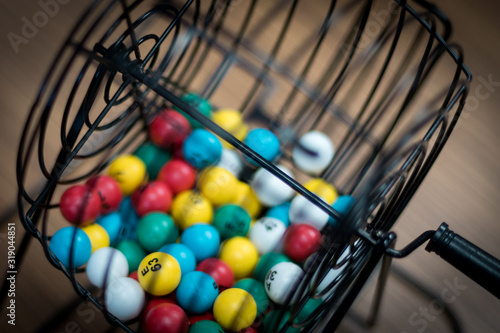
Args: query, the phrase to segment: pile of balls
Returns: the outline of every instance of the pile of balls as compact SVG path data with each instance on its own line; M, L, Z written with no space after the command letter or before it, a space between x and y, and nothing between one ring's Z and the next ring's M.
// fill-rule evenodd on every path
M103 289L103 302L106 310L124 322L139 320L144 333L163 332L255 332L259 330L267 333L275 326L279 313L276 308L286 302L304 273L303 266L321 244L321 230L328 224L339 223L252 160L242 155L180 110L165 109L156 116L149 126L150 141L137 149L134 154L117 156L110 164L106 174L96 175L85 183L71 186L61 195L60 212L71 225L58 230L50 240L49 249L68 270L84 266L90 283ZM333 186L315 177L328 166L334 155L333 145L326 134L315 131L303 135L293 148L293 164L312 177L304 186L342 214L346 214L355 201L349 196L339 196ZM282 150L278 136L264 128L249 129L238 111L227 109L212 112L209 104L192 93L183 97L216 123L270 162L277 163ZM321 304L321 299L310 299L295 320L303 320ZM342 270L333 268L317 290L325 289ZM279 169L293 178L292 171L278 163ZM250 171L252 176L243 181L241 175ZM288 332L297 332L298 328L290 328Z

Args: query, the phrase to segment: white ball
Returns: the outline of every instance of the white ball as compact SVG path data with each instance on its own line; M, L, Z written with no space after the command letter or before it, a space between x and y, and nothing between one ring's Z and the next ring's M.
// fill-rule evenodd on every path
M260 255L263 255L272 251L275 250L281 239L286 230L285 224L281 221L275 218L269 217L263 217L255 222L255 223L250 230L248 236L257 249Z
M103 288L105 284L111 283L114 279L127 276L129 268L127 260L124 254L118 250L110 247L105 247L95 251L91 256L87 264L86 271L88 277L91 283L99 288Z
M268 296L271 300L278 304L282 304L286 302L287 298L296 291L297 287L304 275L303 271L297 264L290 262L282 262L273 266L267 273L265 281L265 289ZM298 295L295 295L291 301L294 302Z
M322 230L324 226L328 223L329 215L320 208L301 195L297 195L291 202L289 212L289 218L291 223L295 223L308 224L313 226L320 231Z
M344 264L344 265L336 269L332 268L329 271L321 281L317 287L315 293L317 294L324 291L343 271L348 264ZM346 259L346 258L350 253L350 247L347 247L341 255L338 261L339 263ZM322 299L326 299L335 291L337 284L322 296ZM319 278L316 272L311 280L311 287L315 282ZM309 263L306 262L304 266L307 267ZM314 257L310 257L311 259Z
M323 171L329 165L333 158L335 153L334 145L328 136L321 132L317 131L311 131L302 136L294 147L292 153L292 158L295 165L297 167L303 171L315 175L317 175Z
M295 193L295 191L281 180L265 169L263 168L259 168L254 175L251 184L252 188L261 204L268 206L275 206L291 199ZM293 178L292 172L282 165L276 165L280 170L289 176Z
M238 179L243 169L243 164L242 160L236 151L232 149L228 149L224 148L222 151L221 157L217 166L218 166L230 172Z
M122 321L127 321L136 318L141 312L145 304L145 293L140 284L134 279L127 277L119 277L110 282L106 287L104 295L106 309L112 314Z

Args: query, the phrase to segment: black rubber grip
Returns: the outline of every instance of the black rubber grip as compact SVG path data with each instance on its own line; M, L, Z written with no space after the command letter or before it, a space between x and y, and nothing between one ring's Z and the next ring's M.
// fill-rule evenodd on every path
M447 223L442 223L440 227L435 233L426 247L427 252L434 252L446 261L465 274L498 298L500 298L500 261L491 255L459 235L448 229Z

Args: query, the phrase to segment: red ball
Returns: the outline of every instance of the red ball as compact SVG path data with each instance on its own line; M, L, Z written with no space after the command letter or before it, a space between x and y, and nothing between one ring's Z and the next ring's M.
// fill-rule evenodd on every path
M107 175L100 175L89 179L86 184L95 189L98 193L101 199L101 214L105 215L118 210L119 207L122 200L122 193L119 185L117 181L113 178Z
M218 285L220 293L221 292L226 289L231 287L234 283L234 274L231 269L229 265L223 261L217 258L207 258L199 263L196 268L197 271L201 271L211 276L215 281Z
M153 181L136 189L132 196L131 200L134 208L138 216L141 217L151 212L168 212L172 201L172 193L168 186L164 183L159 181Z
M138 271L134 271L132 272L127 276L129 277L137 281L138 281Z
M316 228L308 224L293 224L287 228L284 241L284 250L286 255L295 262L300 263L304 261L319 248L321 241L321 234Z
M149 311L145 318L143 328L144 333L184 333L188 332L189 326L188 318L185 312L177 305L168 303L164 303L156 306Z
M254 328L251 326L249 327L248 327L240 331L240 333L257 333L258 331Z
M187 119L183 115L176 111L167 109L160 112L152 121L148 128L151 141L159 147L169 149L175 146L181 145L184 140L191 132L191 127Z
M190 325L193 325L195 323L199 321L208 320L215 321L215 318L213 314L209 312L204 313L195 315L193 315L189 316L189 321Z
M101 208L101 199L97 191L87 185L79 184L80 185L75 185L69 188L62 194L60 202L60 210L65 219L74 224L80 226L84 226L93 222L99 215Z
M196 178L196 170L188 163L184 161L179 159L174 159L176 160L171 160L164 165L159 172L157 179L167 184L174 194L176 194L186 190L192 189L195 184Z
M144 309L143 314L143 318L146 318L148 314L152 309L161 304L176 304L173 300L167 297L163 296L159 297L154 297L150 300L147 303L145 308Z

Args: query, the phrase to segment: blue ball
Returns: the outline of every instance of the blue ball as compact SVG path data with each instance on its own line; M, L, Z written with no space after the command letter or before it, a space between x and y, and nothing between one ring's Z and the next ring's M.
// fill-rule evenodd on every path
M352 196L348 195L339 196L332 206L332 208L336 210L338 212L345 217L349 212L355 204L355 200ZM329 223L334 226L339 223L338 219L332 217L329 219Z
M137 227L140 221L140 217L136 213L132 205L131 201L131 197L124 197L121 203L118 211L121 217L122 221L122 227L121 234L119 238L121 240L127 239L137 241Z
M183 144L183 154L186 161L195 167L200 169L216 163L220 159L222 152L222 145L219 139L212 133L203 129L196 129L186 138Z
M199 271L193 271L183 276L176 290L176 298L179 305L185 310L192 313L198 314L210 311L219 293L217 284L213 278L206 273Z
M214 226L206 224L195 224L185 230L182 234L180 239L180 243L185 245L190 248L193 252L197 261L199 262L210 257L215 257L218 253L220 242L220 235L218 231Z
M192 250L187 246L183 244L173 243L171 244L167 244L163 246L159 249L159 252L163 252L169 254L175 258L178 262L180 266L181 270L181 277L188 273L194 271L196 267L196 259L194 254Z
M122 230L122 218L118 212L114 212L109 214L99 217L95 222L103 227L107 232L109 236L111 245L115 244L119 238L121 234Z
M76 227L70 226L61 229L56 232L51 239L49 247L54 254L62 263L66 268L70 268L70 254L72 248L73 250L73 267L76 268L83 266L89 259L91 254L91 243L90 239L84 231Z
M270 217L275 218L283 222L287 228L290 224L289 213L290 206L290 202L286 202L279 205L273 207L268 210L265 215L266 217Z
M271 163L277 158L280 153L280 144L279 140L276 135L272 132L266 129L262 128L257 128L250 131L247 135L244 141L246 145ZM257 165L258 163L252 159L247 157L247 161L253 165Z

